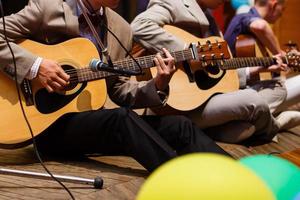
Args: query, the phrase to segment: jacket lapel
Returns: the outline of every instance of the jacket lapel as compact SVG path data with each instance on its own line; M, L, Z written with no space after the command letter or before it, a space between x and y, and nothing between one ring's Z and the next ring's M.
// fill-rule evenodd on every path
M67 1L63 3L64 15L65 17L66 29L70 35L74 35L78 36L79 34L79 30L78 17L76 11L77 13L77 5L75 0L67 0Z

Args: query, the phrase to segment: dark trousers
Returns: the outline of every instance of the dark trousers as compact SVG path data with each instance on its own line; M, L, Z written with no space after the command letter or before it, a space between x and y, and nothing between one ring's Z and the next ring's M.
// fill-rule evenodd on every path
M74 155L93 154L95 153L105 155L124 155L133 157L149 171L153 170L164 162L178 155L194 152L212 152L229 155L188 119L182 116L139 116L131 110L124 108L117 108L119 109L90 111L79 113L70 113L63 116L36 138L38 148L44 153L52 153L61 155L68 154Z

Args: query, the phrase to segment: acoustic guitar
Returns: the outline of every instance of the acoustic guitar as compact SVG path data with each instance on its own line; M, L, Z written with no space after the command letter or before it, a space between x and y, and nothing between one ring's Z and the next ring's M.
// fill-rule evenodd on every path
M93 43L86 39L82 38L76 38L54 45L47 45L28 40L22 41L19 45L33 53L41 57L54 60L58 62L70 77L70 84L64 91L57 93L49 93L36 81L30 81L25 80L22 85L23 90L21 102L23 105L34 134L34 136L38 135L62 115L69 112L80 112L90 110L100 109L105 102L107 93L104 78L117 75L112 73L103 71L94 72L88 66L91 60L99 57L97 50ZM5 148L14 148L21 147L30 143L31 137L21 111L17 91L13 80L12 80L2 73L0 73L0 83L1 87L0 94L0 117L1 121L0 126L0 147ZM171 53L177 62L196 59L201 56L203 63L210 63L214 59L229 58L226 43L204 44L200 47L194 46L184 50ZM139 72L140 68L132 59L125 59L113 62L115 68L120 70L124 69ZM155 55L141 57L136 59L139 64L142 68L149 68L154 67L153 59Z
M82 38L76 38L54 45L47 45L28 40L23 41L19 45L37 55L44 58L51 59L59 63L65 71L70 77L70 84L62 91L58 93L49 93L36 81L24 81L21 88L22 90L21 100L35 136L39 134L65 113L100 109L105 102L107 93L104 78L118 75L110 72L102 71L93 72L89 65L90 61L99 56L96 48L93 43L86 39ZM0 147L5 148L15 148L30 144L31 137L21 112L18 95L13 81L2 73L0 73L0 83L1 87L0 96L0 107L1 111L0 116ZM200 45L193 45L189 48L181 51L171 52L171 54L174 58L176 63L192 60L196 60L202 64L197 66L206 71L211 70L211 78L217 80L221 80L226 69L232 69L245 66L238 60L229 59L230 55L227 44L223 41L217 42L210 42ZM124 59L113 62L114 69L139 72L140 68L145 69L154 67L154 55L147 56L136 58L137 63L131 59ZM182 108L173 100L174 107ZM182 73L193 69L182 69ZM210 85L204 85L200 87L210 87ZM173 91L173 86L171 85L171 94ZM186 80L188 85L190 80ZM214 72L220 71L219 74Z
M187 111L192 110L200 106L210 98L214 94L231 92L239 89L239 81L237 73L235 69L247 67L261 66L269 66L277 62L275 59L270 57L266 58L258 58L249 56L244 58L232 58L226 42L220 37L199 38L177 27L169 25L164 26L165 31L181 39L186 43L197 43L200 51L204 48L203 46L211 48L211 53L222 53L226 52L226 56L218 60L218 55L210 55L211 62L207 63L207 62L194 63L190 65L191 72L187 73L186 67L182 63L178 63L177 67L178 69L174 74L170 82L170 94L167 103L169 109L168 109L167 113L172 113L172 110L183 111ZM299 68L299 56L288 56L283 58L283 62L288 62L291 67ZM151 69L152 78L156 73L156 69ZM199 60L204 59L200 55Z
M247 57L260 57L258 58L266 57L270 57L271 53L264 47L262 43L253 36L251 35L247 35L243 34L238 36L236 42L235 46L236 50L236 56L240 58ZM256 80L269 80L277 76L280 76L285 79L286 77L287 76L291 74L290 71L288 72L281 72L280 74L269 72L262 72L256 77L253 78ZM283 56L283 62L287 64L291 70L292 71L299 71L299 62L296 60L289 62ZM296 49L297 44L290 44L288 48L286 50L288 59L292 59L294 55L291 52ZM271 65L264 65L264 63L260 64L256 66L262 66L267 67Z

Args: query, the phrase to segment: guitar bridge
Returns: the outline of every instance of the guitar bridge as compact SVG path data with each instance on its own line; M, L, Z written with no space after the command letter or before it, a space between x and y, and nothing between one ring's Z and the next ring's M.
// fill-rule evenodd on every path
M25 79L24 80L21 84L20 87L26 103L26 106L33 106L34 104L33 95L31 87L31 82L29 80Z

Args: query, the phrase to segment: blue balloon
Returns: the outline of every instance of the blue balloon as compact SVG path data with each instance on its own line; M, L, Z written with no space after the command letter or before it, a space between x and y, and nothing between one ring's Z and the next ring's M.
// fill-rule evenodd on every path
M234 9L236 9L240 7L242 5L249 5L249 1L247 0L231 0L231 4Z
M300 192L295 196L294 200L300 200Z
M292 163L286 160L276 156L264 155L255 155L253 156L245 157L240 160L240 164L241 163L248 167L256 173L270 188L278 200L293 200L297 196L300 191L300 171L298 167Z

